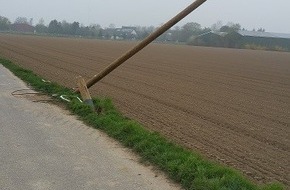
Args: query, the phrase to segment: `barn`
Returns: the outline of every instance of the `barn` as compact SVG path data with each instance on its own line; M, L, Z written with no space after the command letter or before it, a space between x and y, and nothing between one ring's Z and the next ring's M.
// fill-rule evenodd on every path
M225 36L229 33L223 32L219 32L209 31L211 32L204 33L198 36L194 37L192 41L189 43L192 45L202 46L219 47L225 47Z
M282 49L290 50L290 34L277 33L265 32L249 31L245 31L241 31L233 32L226 35L225 37L227 40L227 44L226 45L230 47L234 47L241 48L246 46L253 45L263 47L266 49L273 49L273 50L281 48Z
M290 34L276 33L265 32L251 31L242 30L238 31L234 31L229 33L223 32L215 32L211 31L195 37L191 43L191 45L204 46L218 47L239 48L247 48L258 49L273 50L290 51Z

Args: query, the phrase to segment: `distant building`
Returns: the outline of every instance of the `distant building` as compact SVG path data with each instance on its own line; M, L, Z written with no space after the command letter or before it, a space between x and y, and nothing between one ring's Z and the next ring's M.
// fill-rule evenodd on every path
M243 48L247 46L247 45L251 45L263 47L266 49L270 49L274 50L280 48L286 50L290 50L290 34L274 33L266 32L248 31L242 30L228 33L224 32L215 32L211 31L198 36L193 39L191 43L193 45L203 46L222 47L239 48Z
M138 36L136 31L136 27L121 26L123 27L121 28L117 28L115 34L115 39L119 39L124 40L124 39L129 40L133 40L137 39Z
M29 33L34 33L35 29L36 28L28 24L22 23L16 23L11 25L11 29L16 32Z
M121 28L107 28L103 30L103 36L105 39L118 40L133 40L137 39L138 35L136 31L136 27L121 26L123 27Z
M225 36L229 33L223 32L219 32L209 31L211 32L207 32L195 37L191 43L191 44L199 46L203 46L220 47L224 47L225 45Z
M276 33L265 32L249 31L238 31L236 32L230 33L225 37L227 37L229 41L229 45L235 47L242 47L248 44L254 44L260 46L266 47L270 49L277 47L285 48L286 49L290 50L290 34Z

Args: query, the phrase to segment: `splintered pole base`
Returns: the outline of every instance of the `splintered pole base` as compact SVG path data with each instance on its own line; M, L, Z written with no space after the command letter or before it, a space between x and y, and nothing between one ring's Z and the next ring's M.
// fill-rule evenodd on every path
M85 81L81 76L79 76L75 79L77 80L78 91L80 92L82 99L83 100L85 104L89 105L94 111L95 109L95 108L91 97Z

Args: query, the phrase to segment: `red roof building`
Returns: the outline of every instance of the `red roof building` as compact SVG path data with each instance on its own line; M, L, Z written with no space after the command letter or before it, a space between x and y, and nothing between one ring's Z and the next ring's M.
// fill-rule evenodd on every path
M22 23L15 23L17 24L12 24L11 27L12 30L18 32L33 33L35 29L34 27L28 24Z

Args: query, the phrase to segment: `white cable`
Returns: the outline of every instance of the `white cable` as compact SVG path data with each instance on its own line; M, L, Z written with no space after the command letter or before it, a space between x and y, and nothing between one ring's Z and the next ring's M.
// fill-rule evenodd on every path
M41 80L45 83L51 83L51 81L43 79Z
M61 95L60 98L65 101L70 102L72 102L68 99L64 97L67 95Z
M65 101L70 102L72 101L70 100L67 98L65 98L69 96L66 95L61 95L60 98ZM82 103L83 101L77 96L73 96L76 98Z

